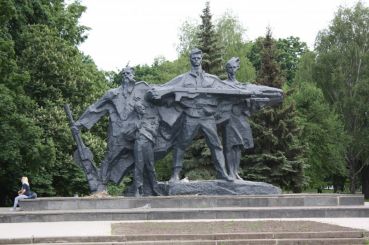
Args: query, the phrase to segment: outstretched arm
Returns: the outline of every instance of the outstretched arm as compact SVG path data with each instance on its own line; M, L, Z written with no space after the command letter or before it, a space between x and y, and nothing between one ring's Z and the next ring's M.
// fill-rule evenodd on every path
M75 123L75 125L79 128L84 127L88 129L92 128L93 125L98 122L100 118L106 114L111 106L110 101L109 94L106 94L106 95L87 108L87 109Z

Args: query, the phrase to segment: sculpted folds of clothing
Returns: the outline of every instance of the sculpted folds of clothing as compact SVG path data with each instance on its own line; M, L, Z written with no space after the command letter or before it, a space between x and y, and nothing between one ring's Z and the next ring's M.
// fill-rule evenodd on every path
M132 151L134 147L135 132L137 128L135 121L137 116L134 110L134 105L143 100L146 93L150 88L150 86L144 82L138 82L134 84L133 83L124 85L114 89L109 90L104 96L88 108L82 115L76 123L81 125L89 129L102 117L107 114L109 115L108 142L108 147L106 155L102 162L101 171L102 171L101 176L104 181L111 180L117 183L133 163L133 155Z
M190 71L175 78L170 81L163 86L169 87L173 86L174 87L196 88L198 87L205 88L209 88L213 87L213 86L216 81L221 81L215 76L211 75L204 72L203 71L198 74L192 71Z
M224 128L223 136L224 140L224 145L230 147L238 145L242 146L246 149L252 148L254 144L252 134L251 128L244 115L249 115L250 106L245 99L242 100L230 98L222 101L219 105L217 112L217 123L225 123ZM225 80L223 84L234 89L247 90L246 85L242 84L233 81Z
M122 133L122 129L128 124L123 123L128 120L132 113L133 112L135 103L140 100L143 100L145 93L151 88L144 82L137 82L132 88L128 88L128 92L121 86L111 90L106 93L103 97L88 108L82 115L79 119L78 122L85 127L89 129L103 116L108 113L109 115L109 127L111 131L109 132L109 136L117 136Z
M155 139L158 133L158 129L159 125L158 121L158 117L152 114L148 116L145 116L142 120L140 125L138 129L138 134L145 136L145 137L153 143L155 142Z
M226 124L224 130L224 137L225 145L232 146L239 145L243 146L244 149L248 149L253 148L254 144L252 134L251 128L249 124L244 117L236 116L232 115L229 120Z

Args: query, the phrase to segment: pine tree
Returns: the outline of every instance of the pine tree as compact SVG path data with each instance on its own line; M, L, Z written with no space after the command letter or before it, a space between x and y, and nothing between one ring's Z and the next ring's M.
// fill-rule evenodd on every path
M212 16L210 12L210 5L207 1L205 7L203 10L203 14L201 15L202 23L199 27L199 31L197 34L199 47L197 47L203 51L203 57L202 68L208 73L217 75L223 77L224 71L223 67L224 63L222 56L222 52L223 48L220 45L219 38L212 23Z
M250 123L253 130L255 146L249 153L243 156L241 164L243 169L241 173L247 180L254 180L270 182L279 185L281 188L295 192L301 192L305 183L304 168L305 164L304 153L304 146L299 138L301 130L298 126L296 109L293 103L289 104L285 103L276 108L267 108L253 116ZM284 78L281 74L279 65L276 61L276 56L277 50L269 27L263 42L263 48L261 51L261 66L256 80L258 84L279 88L282 87Z
M270 27L267 27L267 32L265 37L262 43L261 58L261 66L258 72L256 82L262 85L274 87L281 88L283 82L283 78L279 64L277 62L277 50L275 42L272 38L272 33Z

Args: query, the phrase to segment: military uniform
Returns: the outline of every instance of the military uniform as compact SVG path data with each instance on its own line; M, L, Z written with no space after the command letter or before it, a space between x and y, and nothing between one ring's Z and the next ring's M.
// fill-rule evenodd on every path
M190 145L193 139L198 133L200 131L202 131L204 135L211 152L218 178L229 179L226 172L222 145L217 133L216 121L214 116L216 112L218 104L218 101L216 97L209 94L202 93L194 97L182 97L179 103L183 109L184 118L180 133L176 138L174 149L174 160L173 165L174 169L174 173L178 173L182 168L185 149ZM208 74L202 71L198 73L191 71L175 78L163 86L178 88L216 88L220 87L222 83L218 77Z
M134 120L135 116L134 109L135 104L136 104L143 100L146 93L150 88L150 86L144 82L130 82L124 84L117 88L109 90L103 97L89 107L76 122L76 126L83 126L89 130L95 123L99 121L102 116L109 114L108 143L108 147L106 155L101 165L100 171L100 175L103 182L105 184L110 180L119 183L122 177L128 169L134 162L134 158L132 152L134 147L135 133L135 127Z
M240 179L238 172L240 163L241 155L241 149L248 149L254 146L251 128L249 124L244 116L247 116L248 112L247 104L246 100L238 101L229 100L220 106L224 110L218 114L222 114L222 117L225 122L223 128L223 136L224 154L226 161L229 176L234 179ZM227 80L223 81L226 85L236 89L245 89L243 85L234 81Z
M136 122L137 126L137 129L135 133L134 154L135 162L134 179L135 183L136 195L138 196L143 194L143 178L145 166L147 171L149 180L153 193L159 195L157 188L156 174L154 166L154 146L155 140L158 130L159 125L159 121L158 114L156 110L152 105L145 103L141 103L136 105L145 107L145 112L136 111L138 117Z

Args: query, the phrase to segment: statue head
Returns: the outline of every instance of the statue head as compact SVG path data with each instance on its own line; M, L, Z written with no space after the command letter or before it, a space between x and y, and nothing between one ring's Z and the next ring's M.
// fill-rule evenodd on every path
M201 67L202 59L202 51L200 49L196 48L195 48L191 50L190 55L190 60L192 67L196 68Z
M229 75L233 76L237 73L236 72L240 67L240 61L239 57L233 57L229 60L228 60L225 66L226 71L228 74Z
M123 67L122 74L123 78L123 82L132 82L136 81L134 79L134 68L131 67L127 65L124 69Z

